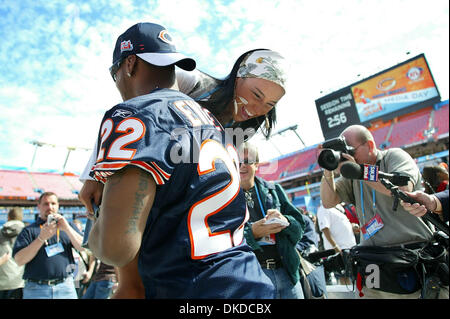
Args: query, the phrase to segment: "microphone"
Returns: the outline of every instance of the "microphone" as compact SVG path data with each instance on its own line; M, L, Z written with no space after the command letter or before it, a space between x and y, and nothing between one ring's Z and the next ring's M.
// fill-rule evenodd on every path
M393 210L396 211L399 200L413 204L415 201L395 186L405 186L409 180L408 176L403 175L396 173L391 174L380 172L377 166L362 164L357 164L353 162L347 162L342 164L340 171L341 174L344 178L351 179L373 181L377 181L381 177L381 183L390 190L394 198ZM428 211L425 215L422 216L423 219L433 224L438 229L448 236L449 236L449 226L433 214ZM387 183L386 178L391 181Z
M340 171L343 177L350 179L354 179L375 182L381 178L389 180L392 183L397 186L406 186L410 179L407 175L395 172L391 173L386 173L379 171L379 167L374 165L363 164L359 164L352 162L345 162L341 167Z

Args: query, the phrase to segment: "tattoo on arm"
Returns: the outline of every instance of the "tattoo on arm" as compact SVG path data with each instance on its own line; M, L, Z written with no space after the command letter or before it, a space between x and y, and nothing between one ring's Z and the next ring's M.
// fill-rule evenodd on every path
M105 187L104 192L105 192L105 196L109 194L115 187L121 187L121 183L123 176L123 170L119 170L119 171L115 173L112 177L108 179L107 184L108 182L108 187Z
M149 185L148 178L148 174L142 170L139 171L138 189L135 194L135 198L134 199L132 216L130 218L128 222L128 228L125 232L128 234L138 233L138 223L141 212L145 204L144 199L148 194L148 189Z

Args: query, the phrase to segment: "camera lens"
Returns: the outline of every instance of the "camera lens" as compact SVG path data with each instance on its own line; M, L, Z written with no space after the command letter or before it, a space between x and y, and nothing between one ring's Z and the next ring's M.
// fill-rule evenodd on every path
M318 163L321 167L331 171L337 168L341 158L341 156L340 152L335 151L331 149L324 149L320 154L318 158Z

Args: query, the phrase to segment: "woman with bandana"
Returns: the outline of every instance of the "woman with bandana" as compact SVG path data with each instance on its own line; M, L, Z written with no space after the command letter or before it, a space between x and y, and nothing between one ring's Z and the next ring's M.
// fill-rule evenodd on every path
M265 49L256 49L244 53L236 61L229 75L223 79L219 79L198 70L190 71L185 71L178 68L176 72L178 88L182 92L188 95L213 114L229 133L233 134L233 143L237 146L255 134L260 128L264 136L268 139L276 120L276 105L285 93L287 66L285 59L277 52ZM137 271L137 257L135 261L124 267L119 269L119 287L114 298L138 298L144 296L140 294L142 286ZM95 145L91 158L80 178L84 184L79 194L79 198L89 212L93 212L91 200L100 206L103 189L103 185L93 180L89 177L90 168L95 164L97 145Z
M246 52L237 59L229 75L225 79L220 80L198 70L189 72L181 70L177 73L177 80L180 90L194 99L201 105L211 111L225 128L240 128L245 131L250 128L250 134L255 133L260 127L265 137L269 138L276 119L276 110L275 106L285 93L287 65L283 57L275 51L258 49Z

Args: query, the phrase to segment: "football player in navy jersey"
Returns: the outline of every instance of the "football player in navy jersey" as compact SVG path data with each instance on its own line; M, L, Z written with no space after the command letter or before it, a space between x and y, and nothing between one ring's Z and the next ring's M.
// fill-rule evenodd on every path
M244 196L239 186L239 162L237 153L221 126L212 115L187 96L176 90L174 64L189 71L195 68L195 62L177 53L169 35L161 25L141 23L131 27L118 38L114 52L111 74L124 101L106 112L100 127L96 163L91 173L96 179L105 183L99 216L92 229L89 239L89 246L97 257L106 263L121 267L127 265L139 254L138 265L147 298L274 298L274 288L270 281L263 273L252 251L243 238L243 227L248 217Z

